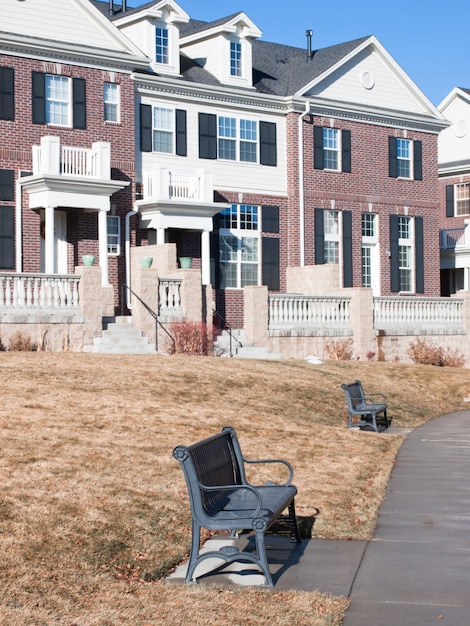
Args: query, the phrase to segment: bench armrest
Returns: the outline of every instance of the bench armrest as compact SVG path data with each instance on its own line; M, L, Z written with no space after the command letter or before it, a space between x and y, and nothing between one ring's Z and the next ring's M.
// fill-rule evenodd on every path
M289 476L286 482L282 483L281 486L289 486L293 479L293 468L291 464L287 461L282 459L272 459L250 460L243 457L243 461L248 464L267 464L280 463L286 466L289 472Z
M386 404L386 398L384 394L378 393L375 393L371 394L364 394L364 402L367 404Z
M256 495L257 501L257 508L248 516L255 518L259 515L262 507L262 499L260 494L256 488L250 485L245 484L237 485L224 485L208 486L201 483L198 483L200 489L207 491L223 491L246 490L250 491ZM219 517L222 521L225 518ZM227 519L233 519L232 517Z

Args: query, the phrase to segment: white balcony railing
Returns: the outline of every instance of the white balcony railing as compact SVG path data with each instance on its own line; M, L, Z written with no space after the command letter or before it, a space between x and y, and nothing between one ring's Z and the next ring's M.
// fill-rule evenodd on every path
M177 171L164 168L155 168L149 173L143 175L143 200L153 199L157 201L212 202L213 200L212 178L210 173L203 170L196 170L192 172Z
M281 294L269 295L269 329L304 328L349 328L349 307L350 297L324 297Z
M68 275L20 274L1 273L0 278L0 313L37 312L79 312L79 295L78 288L80 277Z
M431 298L409 297L375 297L374 302L374 329L391 328L425 328L431 330L463 328L463 300L456 298Z
M442 229L440 233L441 235L441 250L450 250L460 248L470 248L470 229L466 225L460 228Z
M46 136L41 138L41 144L32 148L33 162L33 175L60 175L65 176L110 179L111 175L110 156L110 144L106 142L94 142L91 148L86 148L70 146L61 146L59 137Z

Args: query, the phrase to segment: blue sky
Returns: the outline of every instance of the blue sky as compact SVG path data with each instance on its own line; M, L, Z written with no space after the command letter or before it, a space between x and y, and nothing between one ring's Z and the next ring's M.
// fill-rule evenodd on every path
M454 86L470 88L470 0L451 0L438 2L434 0L396 0L389 2L382 0L342 0L315 2L311 0L293 0L282 2L278 0L227 0L220 2L209 0L180 0L179 5L194 19L211 21L243 10L255 23L262 32L263 40L301 47L306 46L305 29L313 29L313 49L320 48L374 34L395 60L430 100L437 106ZM127 0L128 6L134 7L144 4L147 0ZM290 15L286 16L286 8L291 7ZM115 0L118 5L122 0Z

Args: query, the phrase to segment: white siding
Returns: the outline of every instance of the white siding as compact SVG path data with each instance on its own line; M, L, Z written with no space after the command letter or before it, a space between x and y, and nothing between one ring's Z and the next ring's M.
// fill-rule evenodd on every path
M374 107L419 113L429 113L429 109L418 99L404 79L377 52L368 49L363 51L309 91L308 95L314 95L345 102L350 102ZM363 85L367 83L373 77L373 87L368 89Z
M452 122L452 125L441 132L438 139L438 159L439 163L449 163L463 160L467 160L470 154L470 103L457 96L443 112L447 119Z
M287 195L286 164L286 142L285 119L282 115L257 114L237 111L220 107L210 107L199 104L185 103L167 100L153 100L149 98L143 98L142 103L182 109L187 110L187 139L188 157L183 157L154 153L142 153L142 171L147 172L157 165L189 172L201 169L212 173L214 189L229 191L275 195ZM257 119L263 121L276 123L277 129L277 166L264 166L258 164L219 160L199 159L198 154L199 147L198 132L198 112L213 114L217 114L248 119Z
M182 51L191 58L197 60L204 68L215 76L219 80L226 83L229 75L229 64L228 41L221 35L194 44L181 46Z
M102 47L110 49L125 50L124 46L113 33L114 27L102 22L106 19L89 3L73 0L29 0L22 2L15 0L0 0L0 30L21 35L33 36L58 41L76 43L88 46Z

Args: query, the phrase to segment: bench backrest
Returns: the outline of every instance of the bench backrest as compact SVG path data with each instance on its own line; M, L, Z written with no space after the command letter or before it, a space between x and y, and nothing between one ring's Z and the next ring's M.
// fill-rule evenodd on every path
M200 484L207 487L228 486L236 486L246 482L243 466L243 459L235 432L232 428L226 427L220 433L188 446L178 446L174 451L174 455L180 462L184 472L192 507L196 514L203 512L210 516L220 510L230 492L226 490L207 490L201 489Z
M340 385L344 391L348 404L350 408L355 409L358 405L363 404L364 400L364 393L361 381L357 380L353 383Z

